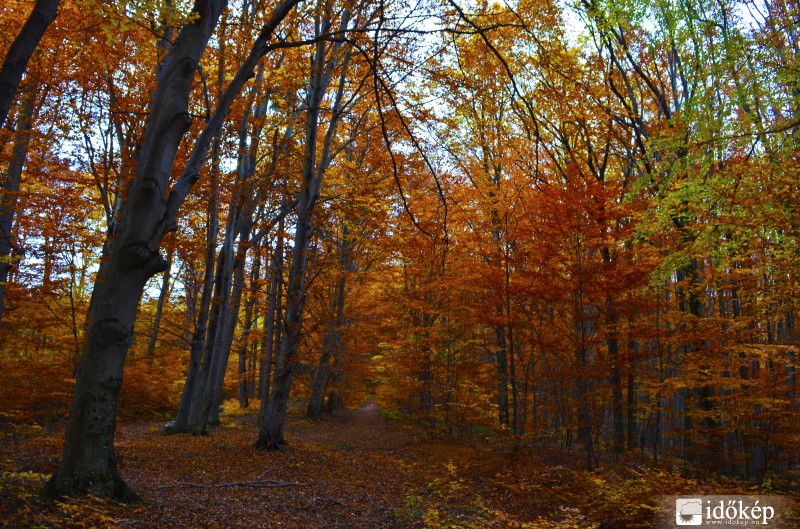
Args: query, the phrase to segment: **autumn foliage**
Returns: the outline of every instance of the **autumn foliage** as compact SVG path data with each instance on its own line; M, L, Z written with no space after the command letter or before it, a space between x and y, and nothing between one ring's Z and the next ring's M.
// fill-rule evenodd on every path
M202 2L64 2L33 53L0 133L1 184L0 434L30 440L43 428L65 427L81 362L97 343L118 347L126 366L108 410L124 424L173 421L166 432L207 434L237 408L259 448L294 446L298 427L284 433L285 409L314 418L377 405L385 425L398 418L433 450L487 449L520 451L535 459L510 471L454 463L424 477L424 493L408 493L391 522L445 527L464 507L512 527L602 526L603 519L642 528L650 499L625 490L626 473L654 495L675 493L669 482L718 473L718 486L733 491L739 480L796 489L798 476L798 278L800 274L798 12L793 2L549 2L393 2L232 2L222 11L184 90L188 103L164 188L139 167L162 109L152 102L166 90L177 35L208 15ZM121 327L119 345L98 329L97 314L115 303L95 299L132 228L124 215L152 184L166 213L143 246L152 262L133 324ZM478 476L520 498L572 480L592 494L640 506L624 521L573 494L560 512L549 499L529 516L516 516L517 499L492 504L476 491ZM6 57L34 4L17 0L0 9L0 57ZM3 478L0 488L29 481L43 486L38 475ZM257 50L260 54L240 87L241 68ZM167 206L183 188L189 192L171 211ZM280 13L261 49L257 39ZM203 443L177 436L162 443ZM152 487L153 473L138 481ZM542 472L533 482L523 471Z

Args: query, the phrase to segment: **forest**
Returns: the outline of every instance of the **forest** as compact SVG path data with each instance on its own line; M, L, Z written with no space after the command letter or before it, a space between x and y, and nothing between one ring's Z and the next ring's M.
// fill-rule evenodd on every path
M794 317L800 292L800 3L782 0L6 0L0 12L0 527L202 527L651 528L658 514L657 497L687 494L771 494L797 502L800 488L800 399L797 394L798 338ZM797 503L775 526L800 527Z

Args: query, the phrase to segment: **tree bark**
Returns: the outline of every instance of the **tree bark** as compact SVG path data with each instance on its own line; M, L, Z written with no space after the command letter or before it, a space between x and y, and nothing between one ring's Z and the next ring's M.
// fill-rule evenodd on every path
M147 357L152 360L155 354L155 350L158 338L158 334L162 317L165 299L168 297L173 251L174 250L170 249L167 256L166 263L166 268L163 273L161 286L152 328L147 353Z
M284 144L275 145L272 168L256 182L251 181L255 171L255 163L261 130L261 126L254 127L249 149L246 142L249 111L243 117L240 129L240 158L236 189L229 208L231 212L226 229L226 236L221 255L226 265L221 268L220 283L221 295L211 356L212 361L202 398L198 403L198 414L193 418L191 428L195 433L204 434L209 424L214 426L219 424L219 409L221 405L224 379L231 351L245 284L245 274L246 254L253 242L251 238L256 204L266 189L265 184L274 172L279 154L284 150L292 127L287 128ZM239 242L234 256L233 243L237 237ZM279 218L285 213L281 212Z
M275 450L286 444L283 434L283 428L291 383L293 375L294 361L299 341L302 321L302 313L305 300L305 277L308 249L312 227L307 206L300 206L304 211L298 218L294 242L287 294L286 310L276 368L264 423L261 426L256 446L270 450ZM302 202L307 204L308 200Z
M213 307L211 312L203 359L190 410L189 431L197 435L205 434L208 417L211 406L211 391L216 379L219 368L221 349L218 344L223 339L230 301L230 293L232 270L232 252L233 240L232 219L229 219L224 241L217 260L214 291Z
M190 363L174 425L174 433L183 433L188 432L191 407L199 378L201 369L206 340L206 335L210 314L215 275L215 259L217 239L219 229L218 194L218 183L220 139L218 135L212 148L211 195L208 207L206 229L206 252L203 285L200 307L190 345Z
M349 248L348 231L346 223L342 229L342 238L339 249L340 276L337 282L333 306L333 313L329 319L327 332L323 340L323 349L317 369L312 384L312 389L307 408L307 417L314 419L321 418L323 410L323 404L326 388L330 379L330 365L331 359L339 355L342 346L341 339L341 329L345 324L345 308L346 274L351 269L352 261Z
M189 405L189 413L186 431L198 434L203 433L195 428L202 409L203 396L206 392L206 387L209 381L209 373L212 368L215 348L214 344L217 334L217 330L220 320L219 316L223 299L223 278L226 253L221 251L216 260L212 299L205 339L203 346L203 352L197 377L197 381L194 386Z
M245 317L244 328L241 339L241 343L238 352L238 372L239 376L238 393L239 406L246 409L249 405L249 376L247 375L248 367L248 352L251 348L248 343L251 330L257 330L257 309L256 305L258 292L258 279L260 275L260 267L261 263L260 252L258 248L254 256L254 261L251 268L250 281L250 287L247 300L245 304Z
M226 317L222 341L217 344L221 349L218 359L218 366L214 373L215 377L211 386L211 406L208 417L208 423L214 426L219 425L219 410L222 399L224 377L232 348L232 344L241 304L245 281L245 272L244 268L246 252L249 246L250 230L248 229L242 234L242 238L233 263L233 278L232 289L229 306Z
M619 352L619 344L617 330L618 317L614 307L614 299L610 297L607 301L606 323L608 327L608 336L606 340L608 351L608 357L611 363L612 409L613 449L614 453L622 453L625 448L625 434L623 408L621 359Z
M198 178L208 147L218 134L235 98L239 95L245 83L254 76L255 69L260 59L269 49L268 45L273 32L282 21L301 0L286 0L275 7L273 14L261 30L249 54L226 89L220 96L218 105L199 137L181 177L175 185L167 202L167 219L173 224L179 208L188 193ZM202 404L208 382L209 371L216 363L213 357L213 345L207 342L204 355L198 375L198 380L192 394L192 402L189 413L189 428L197 433L198 420L206 407ZM220 303L215 303L208 332L208 337L216 337ZM223 263L217 265L216 296L221 296L225 292L221 284Z
M495 339L498 379L498 418L501 425L509 426L510 422L508 387L508 372L507 349L505 330L504 325L495 325ZM502 316L502 307L498 304L498 317Z
M270 394L274 351L276 323L280 321L280 311L283 286L283 236L284 222L280 221L278 228L276 247L273 254L271 267L272 275L267 313L265 317L265 331L262 344L262 363L259 378L259 393L261 402L259 412L259 427L266 418L266 412Z
M15 246L12 232L18 194L30 144L33 121L36 113L35 94L32 89L25 92L14 137L14 143L11 160L2 187L2 193L0 197L0 326L5 312L5 292L10 273L13 267L12 260Z
M14 102L17 90L31 58L47 28L56 17L59 4L59 0L38 0L23 27L11 46L0 70L0 128L5 124L9 112Z
M317 143L319 131L320 105L331 81L332 71L340 61L339 51L341 42L330 46L331 58L325 59L329 48L324 42L318 42L314 54L307 98L305 152L302 175L302 188L298 199L296 225L291 267L288 279L286 309L280 346L271 394L264 420L260 426L256 447L275 451L286 444L283 434L286 411L300 336L306 293L306 281L309 245L314 229L314 210L319 197L322 178L331 160L331 144L341 112L347 65L350 51L345 56L343 69L333 107L332 117L323 144L323 150L317 163ZM316 26L316 36L326 33L330 27L330 20L318 20ZM343 10L340 31L345 31L350 18L350 11Z
M94 306L90 315L88 337L80 363L61 463L42 493L49 497L90 492L97 495L129 499L137 497L119 476L114 448L116 410L125 359L131 343L133 326L140 297L148 279L165 269L164 259L159 255L159 247L165 234L175 230L178 211L196 181L212 140L217 135L233 101L238 95L260 57L266 52L271 33L300 0L288 0L278 5L256 41L251 53L221 97L217 108L198 139L184 173L167 195L167 190L177 150L190 122L188 102L198 64L226 4L226 0L196 0L192 11L196 16L181 29L157 76L158 82L148 120L136 175L124 205L120 225L98 274L106 279L94 286Z
M180 31L159 75L136 176L125 204L118 234L111 243L105 264L105 281L95 284L94 306L90 318L88 336L80 363L62 457L58 469L42 491L48 497L86 493L129 500L137 497L123 480L117 469L114 441L117 402L122 382L123 366L131 343L133 327L141 294L148 279L166 268L158 249L162 238L167 231L169 218L165 195L178 146L189 125L188 102L197 64L226 4L225 0L197 0L192 11L198 15Z

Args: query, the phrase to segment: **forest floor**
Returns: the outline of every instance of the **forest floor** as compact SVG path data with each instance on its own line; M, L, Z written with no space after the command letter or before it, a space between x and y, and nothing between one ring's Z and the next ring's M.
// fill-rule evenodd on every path
M654 506L657 495L765 493L745 483L721 479L695 481L665 470L619 465L589 473L546 460L533 449L511 450L510 446L476 437L467 445L429 438L409 421L384 419L374 404L313 422L301 418L299 407L291 413L286 434L291 446L280 452L257 451L252 447L256 435L255 416L247 413L228 418L208 436L161 435L161 423L125 424L118 428L117 451L121 474L145 499L144 503L129 505L88 497L53 503L38 499L37 492L55 468L63 434L62 429L32 429L7 433L0 449L0 527L61 528L427 528L648 528L653 527Z

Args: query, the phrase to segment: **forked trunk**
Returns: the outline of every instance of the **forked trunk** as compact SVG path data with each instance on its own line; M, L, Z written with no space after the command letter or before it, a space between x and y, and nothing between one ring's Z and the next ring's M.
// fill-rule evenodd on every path
M283 429L293 374L294 361L301 332L302 314L305 297L305 276L309 243L311 234L307 224L308 220L302 217L298 219L287 293L287 302L281 342L277 357L277 363L266 412L261 421L256 447L274 451L287 444L283 435Z
M87 492L129 500L136 497L122 479L117 469L114 442L116 411L125 360L130 345L138 303L147 280L165 269L165 263L158 250L163 235L170 230L172 221L165 197L177 148L189 125L188 101L197 65L226 2L222 0L197 0L193 10L198 16L181 30L160 72L136 177L123 209L122 223L103 264L105 281L95 284L88 336L80 363L60 466L42 492L50 497Z

